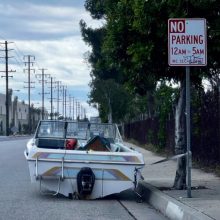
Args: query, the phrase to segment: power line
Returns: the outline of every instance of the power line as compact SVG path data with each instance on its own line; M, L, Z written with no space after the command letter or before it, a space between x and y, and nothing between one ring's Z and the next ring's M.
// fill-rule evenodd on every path
M16 43L15 42L15 46L18 52L19 54L20 52L21 57L24 57L25 56L18 47Z
M18 47L15 42L15 45L16 49L14 50L18 58L19 58L21 63L23 63L23 60L20 58L26 56L22 53L20 51L18 48Z
M15 60L18 65L18 67L19 65L22 70L23 70L22 64L18 61L16 57L13 57L14 61Z
M18 66L22 69L21 65L22 67L21 63L23 63L23 60L20 58L25 56L21 49L19 48L17 43L15 41L14 44L15 47L14 51L14 55L16 56L12 58L14 58L16 63L13 63L17 66L16 64L18 64ZM59 89L58 93L59 95L56 96L59 96L57 100L57 111L58 115L60 113L60 109L58 108L60 108L59 104L60 102L60 85L59 83L58 88L59 86L58 91ZM63 102L64 107L63 112L63 116L65 113L65 109L66 107L65 96ZM36 68L40 69L39 65L35 60L35 64ZM6 41L4 36L0 33L0 38L1 38ZM2 46L3 49L5 47L1 45L0 45L0 50ZM1 65L2 61L1 63L0 61L0 67L2 64ZM31 50L30 46L29 49L30 50ZM74 112L73 110L73 114L74 116ZM42 105L44 105L43 102ZM81 110L77 111L80 112L80 111ZM0 60L1 61L1 58Z

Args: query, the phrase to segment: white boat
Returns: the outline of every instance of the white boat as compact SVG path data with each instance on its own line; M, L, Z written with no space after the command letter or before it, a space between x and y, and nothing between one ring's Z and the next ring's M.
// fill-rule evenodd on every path
M82 122L51 120L40 121L35 134L33 138L28 141L24 154L28 162L31 182L39 182L40 190L43 193L50 193L54 195L61 194L65 196L74 196L85 199L92 199L101 198L108 195L121 192L131 188L136 189L139 181L142 178L140 170L145 166L143 155L139 152L124 145L118 129L117 125L113 124L107 124Z

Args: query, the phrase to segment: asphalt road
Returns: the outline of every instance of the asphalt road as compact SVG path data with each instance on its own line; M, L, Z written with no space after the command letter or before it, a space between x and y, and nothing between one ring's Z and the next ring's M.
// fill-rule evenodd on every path
M0 139L0 220L51 220L76 220L80 219L87 220L115 219L126 220L142 219L147 220L163 220L167 219L164 217L146 203L136 203L136 197L132 191L127 191L121 194L102 199L89 201L81 200L73 200L60 196L52 197L54 196L47 196L40 194L38 185L32 184L30 182L28 167L23 153L28 138L20 137L18 138L8 138Z

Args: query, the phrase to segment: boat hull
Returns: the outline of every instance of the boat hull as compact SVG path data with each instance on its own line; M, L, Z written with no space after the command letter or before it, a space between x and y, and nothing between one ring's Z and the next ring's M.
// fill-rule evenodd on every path
M92 199L101 198L111 194L119 193L123 191L134 187L134 183L138 183L141 176L139 170L145 165L138 154L134 155L124 153L123 155L115 153L113 154L109 154L89 152L84 152L70 151L66 152L60 151L55 154L48 150L44 151L36 148L33 152L29 153L25 152L25 156L28 162L29 169L31 180L31 182L39 182L41 186L41 191L45 193L44 189L67 196L71 194L78 195L77 180L77 175L82 168L90 167L95 176L95 182L91 194L84 197L86 199Z

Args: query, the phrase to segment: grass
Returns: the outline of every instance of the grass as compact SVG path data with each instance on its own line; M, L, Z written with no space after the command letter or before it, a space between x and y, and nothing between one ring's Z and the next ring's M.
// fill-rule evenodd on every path
M217 176L220 177L220 164L212 163L211 162L207 163L208 162L204 163L203 161L193 160L193 168L201 169L202 170L208 173L213 173Z
M152 144L141 144L136 141L137 140L131 139L125 139L125 141L131 143L140 147L149 151L153 152L158 155L161 156L165 157L172 156L173 154L172 152L166 149L161 148Z

